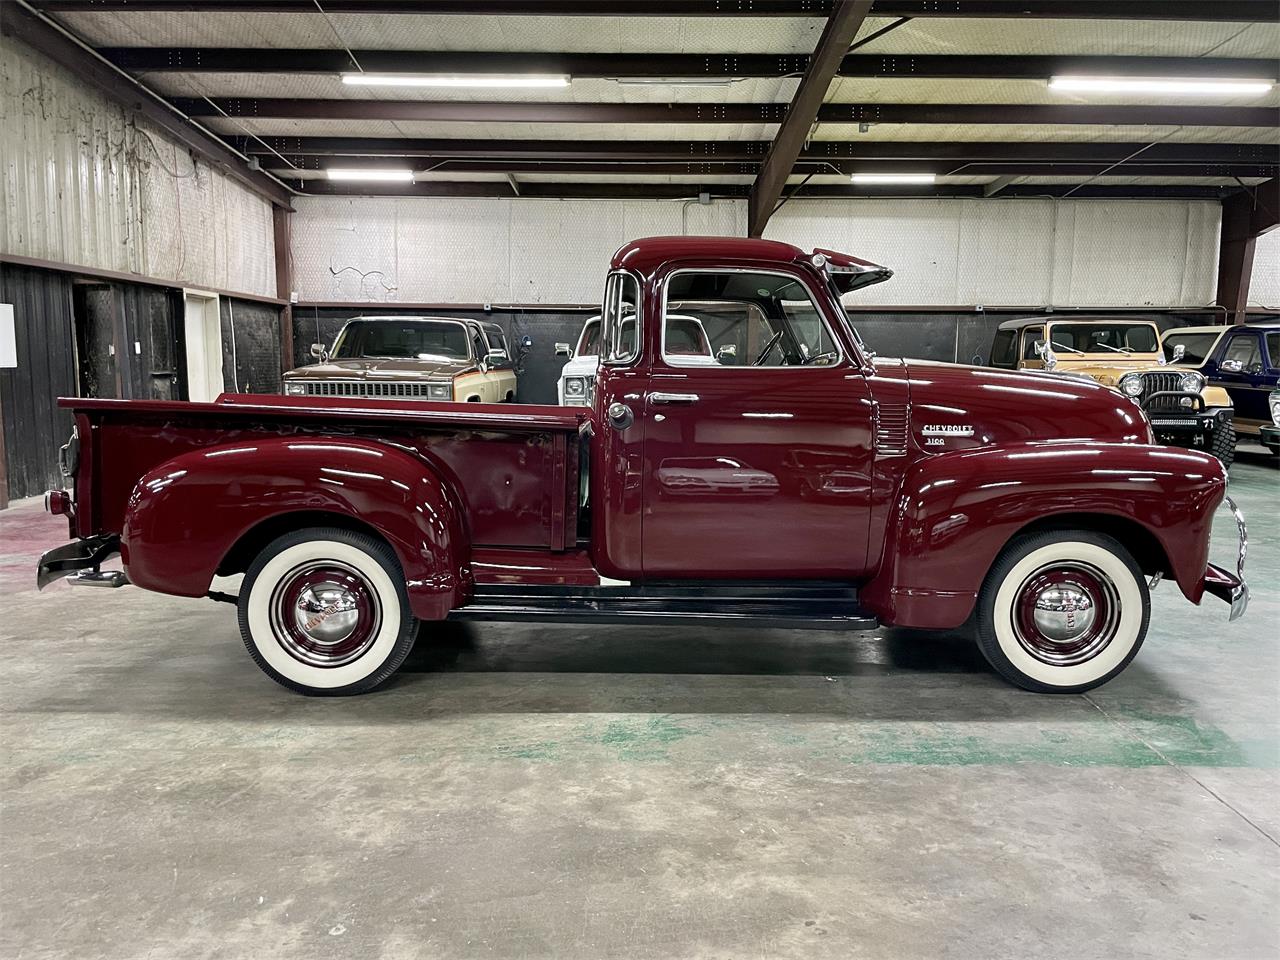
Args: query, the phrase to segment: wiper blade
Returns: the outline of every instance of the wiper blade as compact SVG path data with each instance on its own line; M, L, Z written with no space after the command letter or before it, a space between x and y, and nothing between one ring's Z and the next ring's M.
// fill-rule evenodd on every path
M1084 355L1083 351L1051 341L1051 346L1054 348L1064 350L1077 355Z

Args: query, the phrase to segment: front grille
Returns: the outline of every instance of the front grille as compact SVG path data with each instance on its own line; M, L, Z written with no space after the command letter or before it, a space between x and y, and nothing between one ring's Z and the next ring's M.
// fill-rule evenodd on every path
M313 396L348 397L418 398L425 399L429 397L429 383L405 383L354 381L317 381L303 383L306 395Z
M1153 393L1168 391L1182 391L1181 382L1182 373L1167 371L1151 371L1143 373L1143 396L1150 397ZM1181 405L1183 397L1173 396L1166 396L1157 398L1145 407L1149 414L1165 412L1184 413L1186 408Z
M900 456L906 454L909 416L907 404L878 404L876 443L877 453L882 456Z

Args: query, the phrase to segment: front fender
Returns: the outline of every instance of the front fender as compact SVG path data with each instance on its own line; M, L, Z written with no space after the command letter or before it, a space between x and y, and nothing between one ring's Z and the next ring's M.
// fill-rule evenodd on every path
M388 444L345 437L280 437L205 448L183 454L156 467L139 480L129 497L121 539L122 558L131 582L146 589L185 596L203 596L220 564L240 539L259 525L295 514L339 514L372 528L392 546L401 564L414 616L436 619L461 603L470 591L469 541L462 502L445 473L418 456Z
M1203 592L1213 512L1225 495L1226 475L1216 458L1195 451L1160 446L1072 441L1068 442L1029 442L950 453L919 460L905 474L892 512L878 573L861 591L862 602L886 624L945 629L958 627L968 618L988 570L1009 540L1028 525L1058 516L1115 517L1138 524L1156 539L1172 567L1170 572L1187 598L1198 604Z

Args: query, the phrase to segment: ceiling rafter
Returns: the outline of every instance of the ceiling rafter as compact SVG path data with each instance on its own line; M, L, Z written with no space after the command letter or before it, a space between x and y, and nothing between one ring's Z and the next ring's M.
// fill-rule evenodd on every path
M126 70L148 73L198 72L332 74L358 70L393 73L539 73L564 74L581 79L740 78L774 78L800 75L808 66L809 55L776 53L524 53L481 51L364 50L191 47L131 46L99 48L99 53ZM1228 76L1246 79L1276 79L1276 61L1258 58L1037 55L934 55L854 53L841 58L837 75L844 77L888 77L926 79L1046 79L1060 73L1162 77Z
M782 123L788 114L789 105L778 103L631 103L511 102L265 98L178 98L171 100L178 109L189 116L246 118L539 123L659 123L731 124ZM1280 127L1280 111L1270 107L1208 106L1154 106L1075 104L819 103L806 123L1021 124L1061 125L1206 126Z
M325 11L336 13L521 15L563 16L808 17L828 17L834 8L833 0L324 0ZM1264 22L1274 17L1274 5L1267 0L1216 0L1212 4L1197 0L954 0L944 3L937 0L876 0L872 14L879 17L971 17L1190 20L1228 22ZM315 13L313 0L133 0L39 0L33 5L51 12L101 11L240 12Z
M821 107L840 64L870 11L873 0L841 0L831 13L780 126L751 188L748 207L748 235L755 237L761 235L778 201L805 143L820 115Z

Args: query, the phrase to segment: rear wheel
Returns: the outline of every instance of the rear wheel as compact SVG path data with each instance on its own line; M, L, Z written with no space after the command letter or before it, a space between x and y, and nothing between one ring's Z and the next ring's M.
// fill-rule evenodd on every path
M1069 530L1025 535L1011 542L993 566L979 595L975 619L978 645L994 669L1013 684L1038 692L1081 692L1099 686L1119 674L1138 653L1149 625L1150 595L1143 574L1125 548L1113 538L1089 531Z
M394 552L384 543L368 535L335 528L310 528L281 536L267 546L248 569L239 596L239 626L248 651L260 668L281 685L309 695L336 696L367 692L382 683L396 671L413 646L417 625L410 611L402 572Z
M1224 468L1229 468L1233 463L1235 456L1236 435L1233 423L1227 421L1219 424L1211 439L1210 452L1222 462Z

